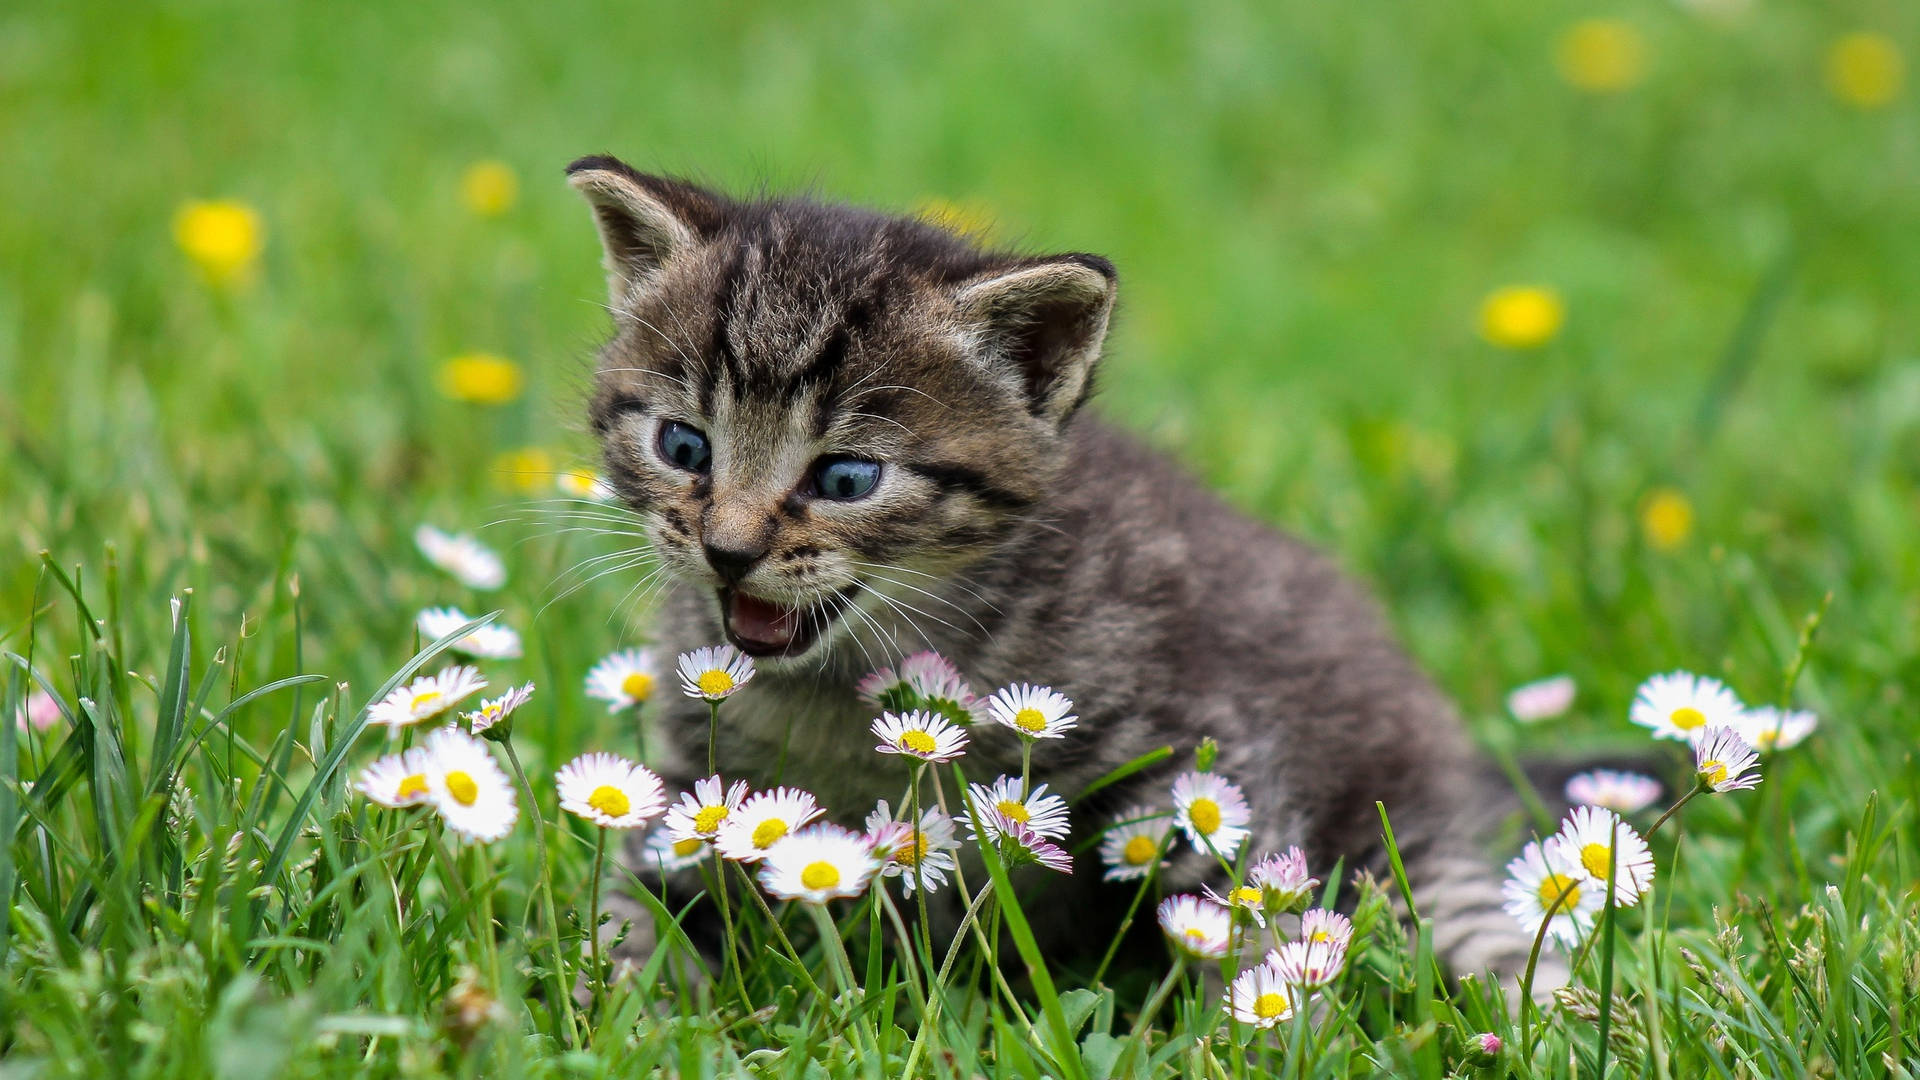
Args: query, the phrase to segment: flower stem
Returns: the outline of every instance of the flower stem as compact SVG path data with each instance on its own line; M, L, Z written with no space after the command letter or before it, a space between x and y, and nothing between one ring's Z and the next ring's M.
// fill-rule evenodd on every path
M590 1002L589 1007L591 1016L597 1016L606 991L605 969L602 958L600 930L600 895L605 853L607 828L597 828L595 850L590 881L590 915L588 929L592 968L589 983Z
M1532 1061L1532 1045L1529 1039L1529 1010L1533 1008L1532 987L1538 961L1548 929L1553 918L1560 913L1565 899L1578 889L1579 882L1571 879L1547 908L1547 914L1543 917L1533 940L1520 988L1520 1051L1524 1060Z
M539 875L539 893L543 917L548 933L548 941L552 952L551 985L550 990L558 1001L565 1020L565 1030L569 1038L577 1038L577 1019L574 1013L573 998L565 979L566 964L553 897L544 818L512 742L510 738L502 744L534 825L533 830Z
M936 1027L939 1012L945 1000L944 991L953 966L970 924L976 921L980 911L990 896L993 885L988 881L966 910L933 984L928 989L928 1007L927 1014L916 1037L901 1076L908 1077L915 1075L915 1066Z
M1695 786L1672 806L1665 811L1647 831L1646 836L1650 837L1694 798L1706 789L1706 785L1697 781Z
M1119 1076L1129 1075L1131 1059L1136 1049L1144 1043L1146 1030L1152 1018L1172 992L1184 971L1184 961L1176 954L1169 972L1142 1008L1137 1018L1130 1037L1120 1059L1116 1062L1112 1075Z
M708 775L717 774L717 721L719 709L719 702L711 699L707 701L709 712L709 734L707 759L708 763Z

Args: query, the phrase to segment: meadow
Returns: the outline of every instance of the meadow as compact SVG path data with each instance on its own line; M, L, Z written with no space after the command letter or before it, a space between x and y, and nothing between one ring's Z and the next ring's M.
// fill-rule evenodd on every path
M1433 4L828 4L268 5L25 1L0 12L0 711L0 808L0 1078L228 1076L1351 1076L1910 1077L1920 1072L1920 894L1912 726L1920 672L1920 150L1920 8L1884 0ZM1653 891L1582 935L1575 987L1522 1009L1510 990L1436 971L1427 927L1395 931L1399 886L1311 867L1357 931L1343 971L1313 1007L1269 1030L1230 1019L1195 960L1153 955L1144 978L1048 966L1019 931L1036 870L993 879L994 935L928 940L901 894L760 907L730 878L744 964L700 978L684 948L590 996L598 827L559 807L553 773L582 752L640 753L633 715L587 693L593 665L648 638L629 578L581 574L610 541L565 530L563 479L594 464L580 404L606 316L597 242L563 164L601 150L737 190L802 190L931 216L1028 249L1101 251L1120 266L1122 300L1093 408L1163 447L1238 506L1318 542L1376 587L1400 634L1498 760L1653 752L1669 787L1693 783L1684 743L1652 741L1628 716L1643 680L1675 669L1715 676L1750 702L1817 713L1810 738L1762 756L1758 788L1700 796L1652 836ZM394 742L368 715L387 692L445 667L468 628L422 635L417 614L445 605L517 631L523 656L476 662L491 686L537 685L493 759L528 776L514 825L491 844L449 838L432 812L377 807L353 783ZM475 590L421 557L420 525L473 534L504 559L504 588ZM1565 673L1578 689L1566 713L1523 725L1505 705L1513 686ZM1555 821L1515 822L1502 861ZM1103 822L1076 822L1069 847L1096 842ZM856 828L869 807L828 809Z

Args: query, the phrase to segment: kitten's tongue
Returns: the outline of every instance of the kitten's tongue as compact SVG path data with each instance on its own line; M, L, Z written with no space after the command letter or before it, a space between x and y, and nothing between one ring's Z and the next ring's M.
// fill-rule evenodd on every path
M747 642L769 649L784 648L792 642L798 632L800 612L784 609L770 602L735 591L730 594L727 617L729 628L734 635Z

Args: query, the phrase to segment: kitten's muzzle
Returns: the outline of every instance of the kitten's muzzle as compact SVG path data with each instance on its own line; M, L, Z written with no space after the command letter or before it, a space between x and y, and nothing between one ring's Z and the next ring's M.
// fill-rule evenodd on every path
M709 564L724 582L730 585L737 585L767 553L768 549L765 545L742 547L717 544L708 540L703 542L703 551Z
M758 658L775 657L796 657L806 653L851 601L853 589L849 588L803 607L795 607L753 596L731 587L723 587L718 592L722 621L728 641L747 655Z

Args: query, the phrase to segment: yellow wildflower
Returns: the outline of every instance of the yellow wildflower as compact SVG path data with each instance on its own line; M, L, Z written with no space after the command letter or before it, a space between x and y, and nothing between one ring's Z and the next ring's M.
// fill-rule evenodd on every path
M1480 314L1480 328L1483 337L1492 344L1509 349L1530 349L1544 345L1556 336L1565 321L1565 306L1560 296L1554 289L1538 286L1508 286L1493 291L1483 302Z
M1646 48L1644 37L1631 25L1618 19L1587 19L1574 24L1560 37L1556 50L1556 63L1562 78L1577 89L1595 93L1613 93L1629 89L1641 81L1645 70Z
M994 216L990 207L977 200L954 201L938 197L931 197L921 201L916 208L916 216L930 223L967 237L983 240L993 232Z
M259 214L247 204L231 200L188 201L177 210L172 224L176 243L209 282L218 285L242 284L250 278L255 263L264 248L264 228Z
M524 377L520 367L511 360L489 353L468 353L451 358L442 364L438 376L438 385L442 393L452 399L478 404L494 406L506 404L517 398L523 389Z
M547 491L555 469L555 457L543 447L529 446L503 452L495 457L491 465L491 472L500 486L508 490L526 493L539 493Z
M1641 501L1639 509L1640 522L1643 534L1648 544L1658 551L1672 551L1683 545L1692 535L1694 520L1694 509L1686 495L1675 488L1663 487L1649 491Z
M1902 89L1904 66L1900 51L1891 38L1877 32L1853 32L1838 38L1828 49L1826 59L1826 81L1832 94L1846 104L1865 109L1884 107L1896 99Z
M498 217L511 210L517 200L518 190L517 174L506 163L496 160L482 160L468 167L461 177L460 186L461 200L470 211L479 217Z

